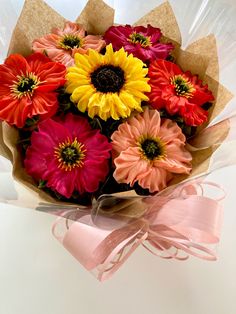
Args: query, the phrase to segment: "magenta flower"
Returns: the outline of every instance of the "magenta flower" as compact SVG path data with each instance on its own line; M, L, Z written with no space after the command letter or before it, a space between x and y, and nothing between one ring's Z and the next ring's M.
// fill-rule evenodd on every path
M104 38L107 44L112 43L114 50L118 50L124 47L124 50L145 62L148 61L152 61L158 59L166 59L174 47L172 43L160 43L160 39L162 34L159 28L155 28L148 24L147 27L139 26L133 27L129 25L121 26L112 26L105 32Z
M45 180L48 187L67 198L71 197L74 191L78 191L81 195L86 192L95 192L98 188L100 182L104 181L109 171L109 162L111 146L106 137L97 130L91 129L87 119L79 116L68 114L64 119L55 121L51 119L41 122L38 127L38 132L33 132L31 139L31 146L27 149L26 156L24 163L27 173L37 180Z

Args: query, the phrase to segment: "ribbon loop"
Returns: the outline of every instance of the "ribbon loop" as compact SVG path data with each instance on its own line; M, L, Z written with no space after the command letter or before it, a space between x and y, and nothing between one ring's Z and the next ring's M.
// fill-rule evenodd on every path
M223 197L217 198L204 196L205 187L215 189L215 192L223 192L222 188L215 184L210 182L202 182L199 180L194 182L175 187L166 193L150 197L133 197L135 198L120 197L116 200L110 197L106 200L104 195L102 199L103 205L115 204L117 210L110 212L108 216L104 214L104 210L100 212L101 206L96 205L95 216L93 210L89 213L85 211L78 211L74 214L65 212L65 217L68 218L74 217L75 222L71 221L68 225L68 219L60 218L60 222L66 222L66 231L63 237L57 237L63 244L66 249L89 271L96 271L96 277L101 281L110 277L127 259L140 244L153 254L165 258L171 258L179 260L185 260L190 256L194 256L206 260L216 260L215 250L210 247L215 246L219 241L222 218L222 207L219 201ZM142 215L137 217L129 217L119 216L119 212L118 207L123 212L126 206L140 206L140 201L145 209ZM59 225L59 221L57 221L52 229L55 236Z

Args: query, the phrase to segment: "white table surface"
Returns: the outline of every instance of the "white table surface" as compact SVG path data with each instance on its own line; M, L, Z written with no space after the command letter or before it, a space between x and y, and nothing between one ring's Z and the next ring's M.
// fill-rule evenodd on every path
M236 166L216 171L211 177L216 182L223 185L227 190L228 194L225 200L225 215L221 241L218 249L219 257L218 262L207 262L192 258L184 262L158 259L140 248L131 256L127 262L111 280L101 284L91 275L84 270L78 263L51 235L51 226L55 219L54 216L26 209L0 204L0 314L137 314L236 314L236 214L236 197L235 188ZM141 16L141 12L148 11L148 7L152 8L161 1L152 1L148 2L118 0L115 4L119 9L116 16L117 22L133 22L133 16ZM67 17L73 20L77 14L65 9L74 1L49 0L48 2ZM0 185L1 193L5 196L12 192L13 188L9 173L5 172L0 175ZM0 0L1 9L12 4L18 13L23 1L10 1ZM222 79L226 83L233 85L232 79L227 76L226 71ZM177 7L183 0L172 0L172 4ZM132 18L130 11L125 8L133 4L137 5L133 5Z

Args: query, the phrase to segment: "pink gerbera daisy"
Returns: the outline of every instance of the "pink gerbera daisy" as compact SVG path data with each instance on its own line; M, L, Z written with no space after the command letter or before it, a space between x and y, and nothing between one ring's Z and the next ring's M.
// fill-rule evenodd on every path
M67 21L69 22L66 22L63 30L57 28L53 29L51 34L46 35L38 39L34 40L33 45L33 51L37 52L41 52L47 54L53 61L61 63L68 67L74 65L74 57L75 53L85 54L89 48L95 50L99 52L105 46L105 42L102 38L102 36L89 35L85 36L86 33L84 28L79 24Z
M133 27L129 25L112 26L105 32L104 38L107 44L112 44L115 51L120 49L123 47L128 53L132 53L136 57L140 59L144 62L150 61L158 59L166 59L174 47L172 43L160 43L160 39L162 34L159 28L155 28L148 24L147 27L139 26Z
M24 163L27 173L38 181L43 180L47 182L47 186L65 197L70 198L74 191L78 191L81 195L86 192L92 193L98 189L99 183L105 180L109 170L109 162L111 147L106 137L97 130L92 130L87 120L88 119L70 114L69 114L62 120L54 120L50 119L39 124L38 128L38 132L33 132L31 139L31 146L27 149L26 156Z
M113 133L112 137L112 143L115 168L114 177L118 183L126 183L132 186L137 182L142 188L147 189L152 193L164 189L174 174L189 174L191 170L191 162L192 158L190 153L185 148L185 137L176 123L168 119L161 121L159 112L155 110L146 109L143 113L132 117L124 123L119 126L118 130Z

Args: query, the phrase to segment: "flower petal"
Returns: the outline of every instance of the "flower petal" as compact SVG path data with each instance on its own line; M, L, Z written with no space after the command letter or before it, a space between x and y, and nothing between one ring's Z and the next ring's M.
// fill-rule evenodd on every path
M114 178L120 183L130 184L132 187L136 181L142 188L147 189L152 193L164 189L172 178L174 173L182 173L189 174L192 168L191 164L192 158L191 154L185 149L185 141L186 139L181 130L175 122L167 119L161 122L160 115L158 111L145 108L144 112L130 118L125 122L118 126L118 130L113 133L111 138L113 151L112 154L115 166ZM157 146L157 155L150 155L143 144L145 141L149 141L152 145L156 142Z

